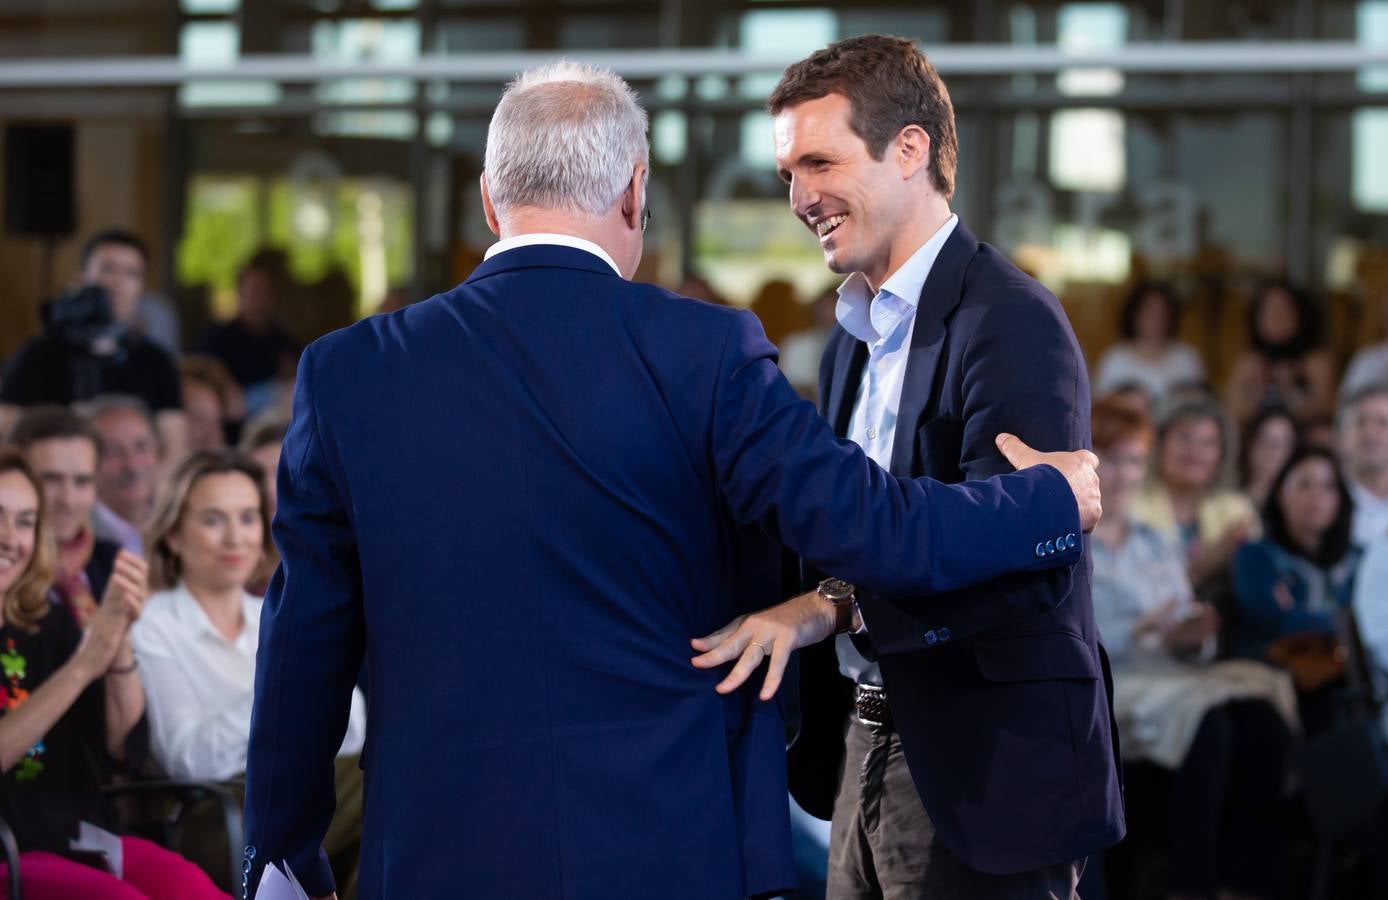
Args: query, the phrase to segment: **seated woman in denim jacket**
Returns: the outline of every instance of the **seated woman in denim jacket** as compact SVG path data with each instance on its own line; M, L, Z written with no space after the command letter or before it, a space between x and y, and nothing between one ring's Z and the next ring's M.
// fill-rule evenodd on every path
M1349 606L1358 556L1351 544L1352 503L1334 454L1326 448L1308 446L1297 449L1273 482L1264 511L1266 538L1241 549L1235 556L1233 570L1237 618L1231 630L1231 650L1235 655L1268 661L1279 655L1271 649L1285 638L1322 635L1330 642L1340 638L1342 612ZM1303 689L1302 714L1308 733L1322 730L1326 709Z

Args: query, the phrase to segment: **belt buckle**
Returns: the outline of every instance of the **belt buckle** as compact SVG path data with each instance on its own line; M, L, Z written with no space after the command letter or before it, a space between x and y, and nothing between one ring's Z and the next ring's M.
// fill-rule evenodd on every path
M855 716L861 724L871 729L882 729L887 727L887 723L883 721L876 721L865 717L860 710L860 705L859 701L863 699L864 694L876 695L872 698L882 704L885 711L886 707L885 689L883 686L868 684L858 684L856 687L857 693L855 697Z

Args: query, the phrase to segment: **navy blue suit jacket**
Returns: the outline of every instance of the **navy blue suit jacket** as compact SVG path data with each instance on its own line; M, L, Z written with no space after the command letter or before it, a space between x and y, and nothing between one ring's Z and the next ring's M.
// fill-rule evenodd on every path
M1116 733L1110 713L1111 688L1090 601L1090 558L1087 551L1078 565L1044 572L1015 573L961 590L925 596L895 595L870 588L860 592L860 605L912 776L941 841L969 866L987 873L1017 873L1083 858L1120 840L1124 832ZM994 445L995 434L1010 431L1040 451L1090 446L1090 398L1084 357L1056 297L959 224L943 246L920 296L902 389L891 462L893 475L933 477L948 482L986 478L1011 469ZM802 654L802 738L791 751L791 786L805 809L828 819L842 761L844 723L851 694L829 647ZM837 327L829 339L821 370L821 408L839 435L846 434L867 354L867 346ZM946 541L1008 552L1012 546L1002 535L960 527ZM1074 535L1060 531L1037 542L1031 552L1042 559Z
M689 639L778 600L778 542L884 596L947 590L1016 569L1073 564L1078 550L1038 560L1030 550L1043 536L1079 530L1076 504L1061 475L1046 466L962 487L891 477L833 432L782 378L756 318L623 280L591 253L538 245L499 253L455 290L390 315L373 317L313 343L301 359L291 427L282 454L275 536L283 559L264 604L246 787L246 877L254 885L265 861L286 859L310 893L326 893L333 880L319 845L333 811L333 757L345 730L349 694L365 655L370 673L360 897L595 898L736 898L792 886L781 709L754 697L761 680L725 698L713 692L721 673L694 669Z

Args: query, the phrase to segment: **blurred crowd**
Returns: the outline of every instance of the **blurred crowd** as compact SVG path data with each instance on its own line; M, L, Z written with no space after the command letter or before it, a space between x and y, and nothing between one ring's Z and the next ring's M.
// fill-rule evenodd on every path
M1315 883L1354 883L1367 893L1388 889L1388 833L1381 748L1388 694L1388 342L1362 347L1341 374L1323 339L1324 318L1309 293L1286 281L1268 281L1249 297L1246 345L1222 385L1211 384L1200 352L1177 339L1183 302L1169 285L1148 280L1132 287L1115 317L1120 340L1092 361L1093 446L1100 459L1106 514L1092 541L1095 610L1113 667L1116 711L1127 772L1130 838L1107 863L1108 896L1197 897L1208 883L1262 885L1259 898L1298 896ZM299 344L281 325L275 302L281 277L272 254L257 254L238 275L236 317L211 327L190 353L179 352L164 311L145 291L147 251L137 235L107 230L83 248L81 285L47 308L44 329L8 360L0 386L0 660L1 813L32 866L60 866L81 823L128 836L130 813L103 790L115 782L160 779L214 784L238 797L246 759L261 599L277 560L269 528ZM230 835L211 807L191 805L159 841L124 837L124 879L136 896L224 896L238 877L227 864ZM754 303L796 389L814 397L821 350L835 319L834 290L802 306L786 282L770 282ZM365 695L358 689L336 774L339 804L326 844L343 898L351 898L359 837ZM692 278L681 291L717 303L707 283Z

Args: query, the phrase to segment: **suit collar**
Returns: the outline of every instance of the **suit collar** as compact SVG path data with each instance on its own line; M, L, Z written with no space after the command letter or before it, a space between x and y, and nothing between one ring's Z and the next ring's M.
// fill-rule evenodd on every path
M468 278L466 283L471 283L500 273L531 268L561 268L591 272L615 278L619 277L607 262L588 251L571 247L548 244L533 244L500 252L483 261Z
M947 328L946 321L961 301L967 267L979 248L978 239L960 222L945 242L922 289L900 399L891 460L891 472L907 476L914 471L915 436L919 421L931 401Z
M854 400L857 395L868 353L867 344L854 338L840 325L835 325L825 352L834 354L833 374L822 412L840 438L847 438Z

